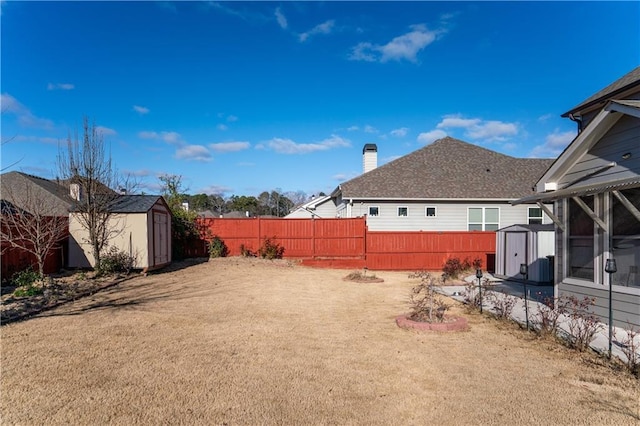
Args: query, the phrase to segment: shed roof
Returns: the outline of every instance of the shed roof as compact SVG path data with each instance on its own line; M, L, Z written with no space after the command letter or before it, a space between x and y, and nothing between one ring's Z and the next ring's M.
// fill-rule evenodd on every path
M343 198L398 199L514 199L533 193L533 186L552 163L553 159L529 159L515 158L449 137L445 137L427 146L361 175L340 185Z
M640 66L639 66L604 88L594 94L572 109L563 114L562 117L567 117L572 114L590 107L601 102L603 102L635 86L640 86Z
M155 195L120 195L115 201L111 209L111 213L144 213L148 211L159 201L166 206L166 204L161 196Z

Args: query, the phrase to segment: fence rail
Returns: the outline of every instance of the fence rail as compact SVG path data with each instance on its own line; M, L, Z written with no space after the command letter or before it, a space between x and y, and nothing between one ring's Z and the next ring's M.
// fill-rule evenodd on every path
M241 246L254 252L259 249L265 238L272 238L285 248L284 257L302 259L304 264L315 266L354 268L366 267L373 270L410 270L421 269L440 270L448 258L472 259L480 258L483 268L493 271L496 240L495 232L464 231L438 232L392 232L368 231L365 218L341 219L276 219L246 218L238 219L208 218L198 220L204 237L217 235L225 242L232 256L241 254Z

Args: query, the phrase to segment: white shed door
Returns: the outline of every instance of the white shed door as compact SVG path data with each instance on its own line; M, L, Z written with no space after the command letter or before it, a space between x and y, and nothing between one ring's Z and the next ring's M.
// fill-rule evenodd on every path
M164 213L155 212L153 213L154 223L154 266L163 264L168 262L168 215Z
M509 277L515 277L520 275L520 264L527 263L526 249L527 247L527 232L505 232L505 275Z

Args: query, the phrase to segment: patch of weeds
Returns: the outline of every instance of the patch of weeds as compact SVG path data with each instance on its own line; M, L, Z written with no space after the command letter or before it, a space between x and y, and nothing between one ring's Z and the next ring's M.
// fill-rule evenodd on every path
M377 280L375 273L372 273L367 275L367 271L365 268L364 272L356 271L354 271L350 273L344 278L345 280L354 281L366 281Z
M440 323L444 322L446 312L450 309L451 305L447 304L435 289L443 283L442 278L438 278L426 271L419 271L409 275L409 278L415 279L416 278L420 279L420 283L411 289L410 298L411 311L408 318L414 321L427 322L431 323L436 322Z
M242 257L256 257L256 253L252 251L252 250L248 248L243 244L241 244L240 247L240 253Z
M275 259L282 259L285 249L284 247L275 241L275 236L273 237L266 237L258 251L261 258L272 260Z
M567 302L565 298L554 299L553 297L545 297L542 301L538 311L534 316L533 320L538 334L542 336L550 336L555 337L558 335L560 316L567 311Z
M214 258L225 257L228 255L228 248L222 239L218 235L214 235L210 240L208 244L208 249L210 258Z
M13 294L16 297L30 297L42 294L44 290L43 287L37 286L31 284L29 285L17 287Z

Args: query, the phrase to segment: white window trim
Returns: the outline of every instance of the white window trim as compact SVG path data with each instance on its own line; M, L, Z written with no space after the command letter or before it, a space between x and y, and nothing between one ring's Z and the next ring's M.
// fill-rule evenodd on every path
M499 230L500 229L500 225L501 211L500 207L496 206L467 206L467 230L469 230L469 225L474 224L474 225L481 224L482 226L482 231L486 231L486 224L497 224ZM482 222L476 222L470 223L470 209L482 209ZM486 209L498 209L498 222L486 222L485 218L486 216ZM494 230L490 232L495 232Z
M380 207L378 206L369 206L367 212L369 217L379 217L380 215ZM376 215L371 215L371 209L373 208L377 208L378 210L378 214Z
M436 218L437 216L437 207L435 206L425 206L425 217L430 218ZM433 216L429 216L427 213L427 209L429 209L432 208L434 209L434 214Z
M398 206L397 209L397 217L408 217L409 215L409 211L408 206ZM405 215L400 215L400 209L402 208L406 209L407 214Z

